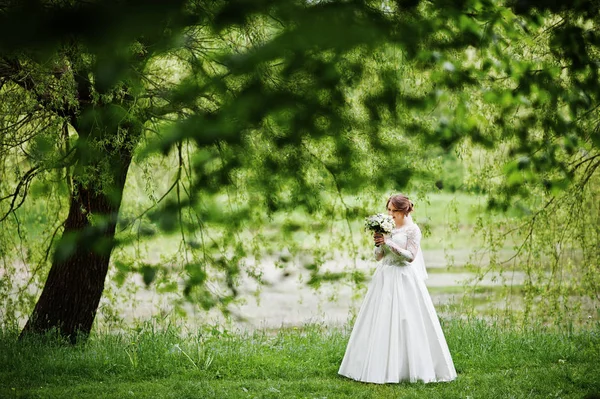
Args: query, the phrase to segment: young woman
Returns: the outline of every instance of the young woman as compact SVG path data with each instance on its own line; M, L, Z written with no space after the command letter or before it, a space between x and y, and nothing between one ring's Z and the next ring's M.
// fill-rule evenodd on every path
M424 281L427 277L420 247L421 232L410 216L414 206L406 196L398 194L389 197L386 209L395 222L395 228L389 236L374 233L375 257L379 262L354 325L344 357L338 373L358 381L374 383L396 383L404 381L414 382L419 381L428 382L450 381L456 378L456 371L435 310Z

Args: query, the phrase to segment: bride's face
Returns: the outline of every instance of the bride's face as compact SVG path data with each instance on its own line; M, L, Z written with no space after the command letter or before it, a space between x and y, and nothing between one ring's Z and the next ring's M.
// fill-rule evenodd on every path
M394 207L390 202L387 207L388 216L389 214L393 219L397 228L403 225L405 216L403 212L394 208Z

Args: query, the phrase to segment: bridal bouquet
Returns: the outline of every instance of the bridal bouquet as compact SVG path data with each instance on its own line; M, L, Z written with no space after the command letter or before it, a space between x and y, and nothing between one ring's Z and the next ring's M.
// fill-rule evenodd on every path
M370 230L377 233L390 234L392 231L395 225L393 218L391 216L379 213L375 215L370 216L365 219L365 225L366 229Z

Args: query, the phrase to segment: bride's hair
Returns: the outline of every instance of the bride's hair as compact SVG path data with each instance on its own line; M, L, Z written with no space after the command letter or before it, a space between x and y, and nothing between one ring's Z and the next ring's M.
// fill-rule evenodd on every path
M402 194L397 194L390 196L386 204L386 208L390 203L394 206L394 208L401 211L406 215L410 214L413 211L414 207L413 203L409 199L409 198Z

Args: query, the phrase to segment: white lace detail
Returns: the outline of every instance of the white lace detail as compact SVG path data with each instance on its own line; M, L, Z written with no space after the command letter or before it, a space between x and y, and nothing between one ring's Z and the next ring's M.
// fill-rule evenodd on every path
M421 232L419 228L416 224L412 224L406 228L405 233L406 231L407 241L406 248L412 255L411 261L415 259L419 250L420 246L421 236Z
M377 261L381 260L383 257L385 253L383 246L379 246L378 248L377 245L374 249L374 256Z
M385 244L395 256L400 257L403 262L412 262L418 254L421 236L420 230L416 224L409 224L393 231L390 237L385 238Z

